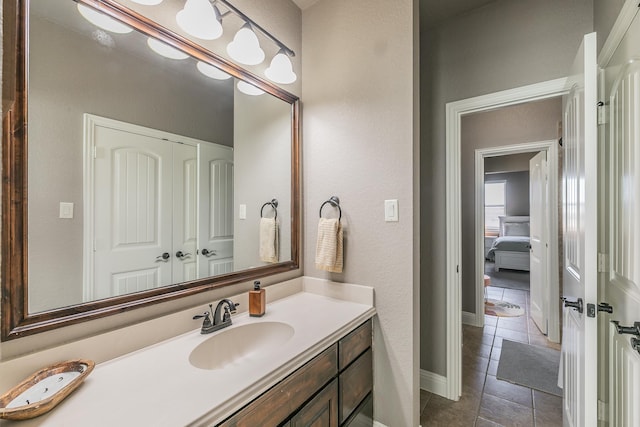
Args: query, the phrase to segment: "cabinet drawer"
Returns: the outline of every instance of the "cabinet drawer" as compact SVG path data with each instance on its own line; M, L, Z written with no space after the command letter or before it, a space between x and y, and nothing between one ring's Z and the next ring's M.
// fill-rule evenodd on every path
M369 320L363 324L339 341L339 369L342 370L354 360L366 349L371 346L372 326L371 320Z
M372 350L369 349L361 356L339 376L340 388L339 386L340 398L340 423L343 423L360 404L365 397L372 391L373 382L372 373Z
M337 346L335 344L328 349L258 398L227 420L219 425L225 427L239 426L254 427L258 426L266 427L279 425L337 374Z
M328 385L296 414L288 424L291 427L337 427L338 423L338 381L335 379Z

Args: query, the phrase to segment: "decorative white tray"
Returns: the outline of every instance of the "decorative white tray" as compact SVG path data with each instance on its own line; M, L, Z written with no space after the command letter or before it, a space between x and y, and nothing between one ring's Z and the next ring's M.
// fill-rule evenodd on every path
M77 359L59 363L42 369L32 375L0 397L0 418L16 420L22 420L36 417L51 410L82 383L85 377L93 370L95 363L90 360Z

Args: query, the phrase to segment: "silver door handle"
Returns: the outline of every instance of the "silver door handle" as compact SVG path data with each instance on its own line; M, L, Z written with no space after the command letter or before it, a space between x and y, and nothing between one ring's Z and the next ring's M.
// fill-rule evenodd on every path
M170 256L171 255L167 252L165 252L161 255L156 257L156 261L161 261L166 262L169 260Z
M184 253L181 251L177 251L176 254L175 254L178 259L183 260L191 255L191 253Z
M212 250L211 251L206 248L203 248L201 252L205 257L209 257L217 255L216 254L216 252Z

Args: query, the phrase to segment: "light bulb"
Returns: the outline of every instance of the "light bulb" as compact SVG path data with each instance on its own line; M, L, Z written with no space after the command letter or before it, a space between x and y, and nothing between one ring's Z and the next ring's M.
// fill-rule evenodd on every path
M232 76L216 67L206 63L198 61L196 66L199 71L206 76L214 79L223 80L229 79Z
M176 20L179 26L187 33L195 37L206 40L213 40L218 38L222 35L223 29L220 20L219 14L212 4L207 0L187 0L183 9L178 12L176 16Z
M276 83L285 84L289 84L296 81L297 77L292 68L292 64L289 58L283 50L280 50L274 57L271 62L269 67L265 71L265 76Z
M188 58L188 55L183 52L156 39L150 37L146 40L148 45L153 51L166 58L180 60Z
M80 14L87 20L93 24L107 31L115 33L124 34L132 32L134 29L119 21L80 3L78 3L77 8Z
M160 4L163 0L132 0L133 2L144 5L156 5Z
M245 24L236 34L232 42L227 47L227 52L233 59L242 64L249 65L255 65L259 64L263 61L265 56L264 51L260 48L258 39L249 24Z
M243 93L249 95L256 96L261 95L265 93L264 91L254 86L243 81L238 81L237 86L238 90Z

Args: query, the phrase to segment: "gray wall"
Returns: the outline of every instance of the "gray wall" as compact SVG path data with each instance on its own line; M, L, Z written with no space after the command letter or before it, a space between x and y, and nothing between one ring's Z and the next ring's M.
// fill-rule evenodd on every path
M35 312L82 302L83 214L83 114L88 113L226 145L233 145L233 82L217 82L194 73L191 79L163 65L168 61L158 57L160 61L152 63L128 54L121 49L104 48L94 41L46 20L33 17L30 30L29 151L29 261L30 311ZM74 219L58 219L58 202L74 202ZM132 38L140 35L132 33L125 36ZM119 43L128 42L123 36Z
M489 157L485 158L484 165L485 173L493 173L508 172L525 171L529 171L529 160L536 154L528 153L522 153L518 154L515 154L503 156Z
M411 0L396 0L391 4L385 0L322 0L303 12L303 98L304 102L303 141L305 262L304 269L306 275L375 287L377 317L374 324L374 404L376 420L388 426L418 426L419 420L417 313L418 294L414 286L414 239L419 238L414 223L414 171L419 157L415 156L414 101L418 95L414 71L417 49L413 31L417 33L415 3ZM345 240L344 271L340 275L316 270L314 263L319 207L332 194L341 199ZM399 222L384 222L384 199L399 199Z
M509 216L529 216L530 212L529 195L529 171L520 171L518 172L496 173L485 174L485 183L495 181L506 181L505 190L506 195L505 214Z
M593 0L594 4L594 29L598 34L597 45L598 43L598 51L600 51L616 20L626 0Z
M442 375L446 373L447 354L445 348L445 295L446 288L445 259L442 246L446 239L445 230L445 103L566 76L584 34L593 29L593 6L591 0L498 0L479 9L445 22L432 30L421 34L421 158L421 204L431 209L422 209L420 230L421 246L421 369ZM464 264L463 270L472 271L473 266ZM489 146L498 145L494 140ZM552 136L556 135L555 125Z

